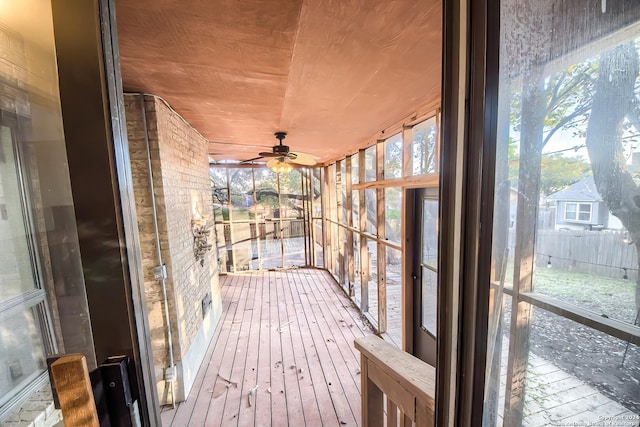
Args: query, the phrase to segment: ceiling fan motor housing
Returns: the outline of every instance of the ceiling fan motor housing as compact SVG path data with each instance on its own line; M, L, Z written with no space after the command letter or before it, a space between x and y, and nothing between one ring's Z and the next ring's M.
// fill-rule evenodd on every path
M288 154L290 149L289 146L283 145L276 145L278 146L273 146L273 153L276 154L280 154L284 155Z

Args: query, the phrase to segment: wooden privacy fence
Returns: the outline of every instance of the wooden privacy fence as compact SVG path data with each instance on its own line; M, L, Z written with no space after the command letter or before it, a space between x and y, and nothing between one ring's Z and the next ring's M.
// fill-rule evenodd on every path
M631 243L627 232L621 231L613 231L541 230L537 232L535 252L536 256L536 264L540 267L545 267L550 260L553 268L615 278L622 278L626 268L630 280L636 280L638 266L635 244ZM514 254L513 247L514 238L510 238L511 249L510 254Z
M435 390L436 373L434 367L386 342L375 335L371 335L355 340L355 347L361 352L362 406L362 425L368 427L385 425L384 420L385 398L386 400L386 427L411 426L414 422L417 427L430 427L434 426Z

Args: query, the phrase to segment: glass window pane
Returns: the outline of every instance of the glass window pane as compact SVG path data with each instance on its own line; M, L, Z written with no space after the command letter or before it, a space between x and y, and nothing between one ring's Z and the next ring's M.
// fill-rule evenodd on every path
M492 261L492 296L490 306L485 425L553 425L620 424L621 418L606 418L623 414L632 416L631 423L638 424L640 385L637 346L596 330L602 318L614 329L638 331L640 307L637 272L640 226L636 196L640 180L640 152L635 140L640 133L640 126L628 106L636 104L640 85L638 62L640 3L629 7L599 1L593 8L567 2L502 2L501 36ZM530 305L522 294L543 296L545 305L563 313L558 315ZM501 283L513 284L513 297L504 297ZM513 298L514 314L508 301Z
M254 215L253 209L254 205L253 182L252 169L229 169L229 180L231 213L231 218L233 221L253 219Z
M366 227L365 231L372 234L377 235L377 228L376 224L377 218L376 214L377 210L377 194L375 189L365 189L365 199L367 216Z
M352 190L352 206L353 224L352 224L354 228L359 229L360 227L360 220L359 209L360 203L359 194L359 190Z
M41 337L43 331L40 330L40 320L36 306L14 312L2 320L2 326L0 330L0 405L4 405L11 396L11 390L18 389L33 381L37 375L45 371L46 367L44 344Z
M361 308L361 294L362 272L360 259L360 234L354 232L353 236L354 252L353 250L354 260L354 276L353 291L354 293L353 298L357 306Z
M402 195L402 191L400 187L384 188L385 198L385 234L386 232L385 238L390 241L400 243L401 241L401 227Z
M402 175L402 134L398 134L389 138L384 141L384 179L400 178Z
M340 193L340 197L342 208L342 224L347 224L347 214L346 207L347 209L346 196L346 161L342 160L341 163L341 170Z
M437 316L437 273L423 266L422 269L422 275L421 292L422 296L421 315L421 326L433 336L437 336L436 322Z
M312 176L312 189L313 193L312 204L312 213L314 218L322 218L322 204L321 200L322 194L321 176L321 172L320 168L314 168Z
M377 242L367 238L367 245L369 264L369 278L368 287L369 309L369 313L372 318L377 324L378 320L378 284L377 261L378 263L377 254Z
M227 170L223 168L210 167L210 172L212 192L212 197L214 220L220 222L229 219L228 205L229 199L227 184Z
M574 203L566 203L565 208L565 219L570 220L576 220L577 216L577 205Z
M413 138L411 146L412 168L413 175L421 175L436 172L437 160L437 130L435 116L414 126L412 129Z
M355 184L359 183L359 158L358 154L355 154L350 157L351 159L351 176L352 184Z
M302 175L299 170L294 170L289 173L278 175L280 183L281 217L289 219L282 222L282 237L284 240L284 266L303 266L305 263L305 243L304 238L305 234L303 208L302 193Z
M329 202L328 210L329 212L329 217L332 221L337 222L337 209L338 205L337 200L338 200L337 183L336 179L337 179L336 173L337 167L335 163L329 166L329 172L333 185L330 184L329 189L330 193L327 199Z
M324 256L322 244L323 235L322 232L322 220L314 219L313 221L315 256L315 266L319 268L325 268L324 263Z
M437 269L438 249L438 201L431 199L423 199L423 216L422 220L423 224L422 249L422 263L433 269Z
M402 255L401 251L386 246L386 276L387 298L387 332L397 346L401 348L402 342L402 302L401 298L402 286L401 268L402 262Z
M376 153L376 145L370 147L365 150L365 182L370 182L376 180L376 166L377 162Z
M339 283L347 293L349 287L347 257L347 231L345 227L339 227L339 264L338 271L342 270L342 275L339 274Z
M37 287L33 268L34 256L30 248L31 244L28 230L24 226L29 223L23 209L24 203L22 196L21 179L18 174L17 165L18 160L14 150L14 141L10 127L0 126L0 280L0 302L4 302L21 294Z

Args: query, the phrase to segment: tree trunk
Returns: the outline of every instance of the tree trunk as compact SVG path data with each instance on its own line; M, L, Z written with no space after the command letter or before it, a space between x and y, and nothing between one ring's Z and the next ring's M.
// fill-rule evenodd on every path
M638 76L638 53L633 43L627 43L602 54L599 67L599 73L595 88L592 108L587 130L586 143L592 166L594 180L598 191L612 214L619 218L636 244L636 249L640 249L640 191L627 167L622 145L623 123L626 116L633 113L635 83ZM636 282L635 307L640 309L640 276Z

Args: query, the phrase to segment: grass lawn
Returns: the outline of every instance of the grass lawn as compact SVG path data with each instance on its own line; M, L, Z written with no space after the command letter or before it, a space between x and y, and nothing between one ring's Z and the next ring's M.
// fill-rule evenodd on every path
M636 281L612 278L551 268L541 268L537 267L534 271L534 291L543 294L554 297L560 300L592 311L598 314L633 324L636 317L635 298ZM513 269L511 264L507 270L507 282L511 282Z

